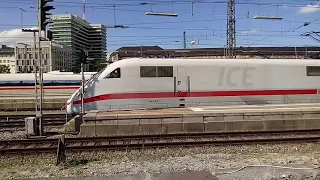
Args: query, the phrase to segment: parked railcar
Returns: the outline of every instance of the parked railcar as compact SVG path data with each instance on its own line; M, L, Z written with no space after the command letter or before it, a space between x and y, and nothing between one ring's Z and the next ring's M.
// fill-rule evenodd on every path
M81 86L81 74L74 74L71 72L50 72L48 73L44 73L43 78L43 84L45 95L48 96L62 95L69 96L76 90ZM0 74L0 96L7 97L12 97L31 96L34 94L35 84L35 74L31 73L21 73L17 74ZM85 72L85 79L89 79L95 72Z

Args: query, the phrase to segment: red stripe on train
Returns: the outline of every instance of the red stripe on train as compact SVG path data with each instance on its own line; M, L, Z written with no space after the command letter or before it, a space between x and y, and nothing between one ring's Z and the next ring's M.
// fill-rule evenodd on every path
M317 89L309 89L302 90L304 89L300 90L263 90L241 91L223 91L201 92L192 92L190 93L190 97L219 97L223 96L227 97L238 96L262 96L283 95L295 95L302 94L304 95L317 94ZM160 92L158 93L130 93L112 94L108 94L87 98L84 101L84 103L89 103L106 100L119 99L126 99L147 98L173 98L175 93L171 92ZM177 97L188 97L188 92L180 92L182 93L177 93ZM81 100L76 100L78 101L73 102L73 104L81 104Z
M52 87L48 86L50 87L45 87L42 89L47 90L76 90L80 88L80 86L68 86L56 87ZM32 87L0 87L0 91L9 90L33 90L36 88Z

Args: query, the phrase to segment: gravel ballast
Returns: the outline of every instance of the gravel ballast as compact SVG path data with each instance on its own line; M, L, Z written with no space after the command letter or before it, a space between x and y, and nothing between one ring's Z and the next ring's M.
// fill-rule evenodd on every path
M159 149L138 151L122 152L91 152L71 154L67 152L67 163L55 166L55 155L14 156L5 156L0 159L0 179L57 177L86 176L127 174L152 173L190 171L209 171L213 174L229 169L236 169L248 165L271 165L301 167L312 167L319 164L320 160L319 144L313 143L307 144L293 144L271 145L258 145L219 147L176 148ZM220 177L228 177L224 175Z

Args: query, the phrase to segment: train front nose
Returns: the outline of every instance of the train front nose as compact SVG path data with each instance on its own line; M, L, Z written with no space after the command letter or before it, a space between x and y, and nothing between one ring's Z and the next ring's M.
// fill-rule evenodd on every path
M82 95L82 87L80 87L77 91L73 93L71 97L68 99L66 107L68 113L71 114L76 115L81 113L81 107L82 103L81 99ZM97 75L95 75L88 79L84 85L83 94L84 92L84 99L89 98L92 96L92 87L94 87L93 83L94 84L95 83L94 79L95 79ZM85 104L83 105L86 106ZM85 107L83 108L86 109Z
M71 102L70 99L66 102L66 110L68 114L73 114L72 104L72 100Z
M81 88L79 88L75 93L71 95L71 97L67 100L66 105L66 110L68 114L79 114L80 112L79 105L78 107L77 101L81 99L80 96L81 96L80 91L81 93Z

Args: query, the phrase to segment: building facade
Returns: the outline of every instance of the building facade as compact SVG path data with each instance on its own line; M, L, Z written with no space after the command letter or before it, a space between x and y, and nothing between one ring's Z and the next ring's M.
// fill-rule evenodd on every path
M106 61L106 47L107 49L106 42L106 28L104 25L100 24L90 24L91 28L90 30L89 28L89 37L88 35L89 41L90 50L89 53L89 57L94 59L95 60L101 60Z
M55 43L49 42L50 41L41 42L41 58L44 63L44 72L55 71L71 71L72 56L70 47ZM15 69L16 73L30 73L34 72L34 66L38 61L38 48L36 48L36 52L34 55L34 48L32 43L17 43L14 53L15 55L15 62L16 66Z
M0 65L3 65L8 66L9 70L10 68L10 73L16 73L16 63L15 54L15 50L14 48L3 45L0 48Z
M75 62L80 51L80 49L85 49L88 53L88 58L92 58L96 61L101 60L106 61L106 27L101 24L90 24L86 21L79 17L68 14L64 14L62 15L54 15L52 18L52 22L49 27L52 32L53 37L53 41L70 47L72 52L72 60Z

